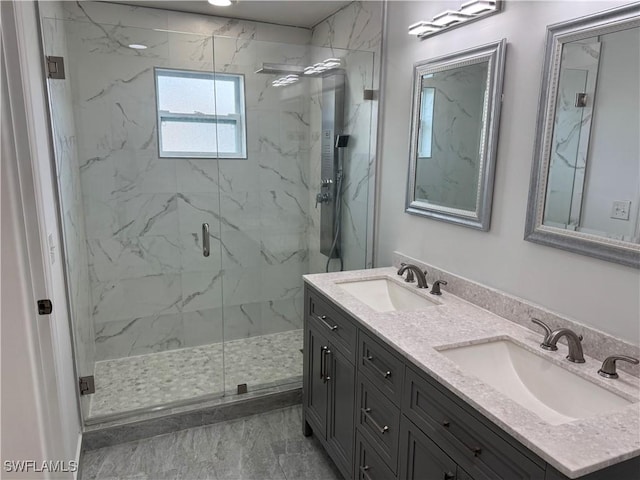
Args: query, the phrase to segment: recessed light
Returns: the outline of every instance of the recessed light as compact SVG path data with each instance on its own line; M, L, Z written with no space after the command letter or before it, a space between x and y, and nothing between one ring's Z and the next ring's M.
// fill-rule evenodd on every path
M207 0L209 4L222 7L229 6L233 3L232 2L231 0Z
M149 48L145 45L141 44L129 44L128 47L134 49L139 50L143 50Z

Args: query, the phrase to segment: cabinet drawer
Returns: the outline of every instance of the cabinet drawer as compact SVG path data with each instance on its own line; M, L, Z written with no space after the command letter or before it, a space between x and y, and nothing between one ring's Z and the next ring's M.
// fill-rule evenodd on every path
M404 371L404 365L401 359L390 351L390 349L361 330L359 331L359 350L358 355L359 371L364 373L393 403L399 406L402 394L402 386Z
M335 347L342 349L344 354L353 362L355 357L357 329L353 322L312 292L309 292L307 308L307 315L319 325L324 334Z
M397 459L400 423L400 410L375 387L367 378L360 374L359 378L358 399L357 403L358 407L358 428L363 436L379 451L381 457L393 472L397 472Z
M376 449L369 444L360 434L356 434L356 441L357 462L356 466L355 477L359 480L392 480L396 479L396 475L385 465Z
M456 403L452 394L437 386L434 381L424 377L407 367L403 400L403 412L476 480L487 479L544 479L544 463L537 464L534 460L512 445L513 441L509 442L500 436L477 418L478 414L474 415Z

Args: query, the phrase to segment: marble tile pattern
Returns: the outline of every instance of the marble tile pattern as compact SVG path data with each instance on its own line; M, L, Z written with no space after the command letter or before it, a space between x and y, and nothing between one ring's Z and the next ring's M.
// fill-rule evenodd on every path
M80 466L83 480L129 479L154 480L179 478L184 479L267 479L295 480L303 478L310 480L339 480L341 475L315 437L302 437L302 407L298 405L212 425L181 430L173 433L85 452Z
M91 298L85 225L85 214L82 200L83 196L78 151L78 141L74 116L71 78L49 80L48 85L51 102L57 106L52 111L52 120L56 167L62 222L65 233L64 240L67 280L70 302L70 312L76 336L75 341L76 365L80 376L93 375L96 352L94 342L95 334L91 314ZM42 23L43 35L48 55L68 57L67 35L61 22L45 19ZM60 12L61 6L58 2L47 6L54 11ZM83 409L88 410L88 398L82 397Z
M302 84L285 92L271 87L272 76L254 74L262 62L308 64L310 30L97 2L63 2L58 9L43 4L44 20L69 37L69 51L65 53L74 109L81 194L76 203L82 207L89 277L82 284L91 299L89 307L95 330L96 360L104 360L209 344L247 336L262 335L301 328L302 286L300 276L308 271L309 187L309 151L308 88ZM168 159L158 157L153 70L154 66L237 73L245 75L248 142L248 160ZM211 256L202 257L201 223L210 223ZM131 43L143 43L150 48L136 51L126 47Z
M375 189L375 170L376 132L375 127L379 103L377 97L373 100L363 100L363 89L379 89L383 2L375 1L354 1L314 27L311 40L311 56L316 62L332 57L343 58L348 80L345 103L345 133L351 136L345 155L343 202L343 214L341 230L345 270L372 267L373 208ZM310 201L315 203L315 195L319 190L320 166L316 159L320 158L321 104L321 88L319 80L311 83L310 121L311 125L311 178ZM309 231L310 272L320 272L325 270L326 257L319 253L319 226L320 210L311 210L315 226ZM332 262L332 269L336 268L337 262Z
M439 279L447 281L446 290L455 295L495 314L540 334L539 328L531 323L531 318L537 318L545 322L552 328L569 328L584 336L582 343L583 348L591 357L602 361L607 357L613 354L621 354L640 358L640 346L632 344L580 323L572 319L558 314L536 304L456 275L398 252L394 252L393 263L397 268L402 263L413 263L428 270L430 283ZM626 362L618 362L618 369L640 378L640 366L633 365Z
M434 95L431 154L430 158L417 158L416 163L416 174L415 198L435 205L475 212L478 204L478 176L483 162L480 157L484 114L488 98L485 94L487 83L488 62L469 65L434 74L431 78L423 79L423 88L434 88Z
M302 376L302 330L290 330L282 333L256 336L207 345L97 362L95 371L96 391L91 397L91 408L89 418L93 418L211 395L234 394L238 384L246 383L250 392L286 383L299 382Z
M579 226L591 126L593 115L593 103L589 102L585 107L575 107L576 92L594 92L596 88L596 80L598 72L601 44L597 43L567 44L562 53L562 65L558 87L558 100L556 108L552 147L550 157L549 174L544 216L544 224L573 229Z
M575 478L619 462L640 455L640 379L622 372L615 383L596 374L601 362L589 356L590 350L586 349L586 364L575 364L566 361L566 347L560 346L558 352L549 352L538 348L543 336L453 294L449 287L456 288L456 282L452 280L438 299L442 304L415 311L376 312L338 286L335 282L381 278L385 278L400 285L406 285L397 274L397 266L377 269L325 274L306 275L305 281L325 295L384 340L406 358L539 456L570 478ZM633 402L626 406L605 413L559 425L551 425L488 385L462 371L451 361L439 353L436 348L448 346L460 346L486 341L492 339L511 339L521 346L574 373ZM418 295L430 296L428 292L417 289L413 291ZM562 384L557 389L562 392Z

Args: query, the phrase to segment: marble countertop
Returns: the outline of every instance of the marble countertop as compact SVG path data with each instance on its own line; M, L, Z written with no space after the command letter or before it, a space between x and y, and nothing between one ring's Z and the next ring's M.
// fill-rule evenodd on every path
M618 380L608 380L596 374L601 362L592 358L585 352L586 363L576 364L566 361L567 346L559 343L557 351L551 352L538 348L543 336L448 293L443 286L443 295L436 299L442 304L417 311L377 312L342 289L338 283L349 281L383 278L406 286L393 267L355 271L305 275L305 281L352 315L368 328L383 338L403 355L528 448L568 477L575 478L640 455L640 379L622 372ZM606 413L553 426L479 379L462 371L455 363L437 351L443 347L462 346L499 338L507 338L562 367L633 402L628 405ZM427 291L412 287L415 293L434 299ZM562 394L563 385L558 385L558 393Z

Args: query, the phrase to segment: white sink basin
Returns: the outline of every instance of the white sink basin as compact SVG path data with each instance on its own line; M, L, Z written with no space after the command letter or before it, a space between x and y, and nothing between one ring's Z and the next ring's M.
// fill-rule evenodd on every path
M602 413L633 403L529 351L508 340L499 340L469 346L440 350L442 354L457 364L462 370L475 376L534 413L550 424L557 425Z
M378 312L418 310L433 306L440 305L438 301L428 299L409 290L409 288L417 288L414 284L409 287L405 287L398 284L387 279L377 279L347 282L336 284L340 287L359 300Z

